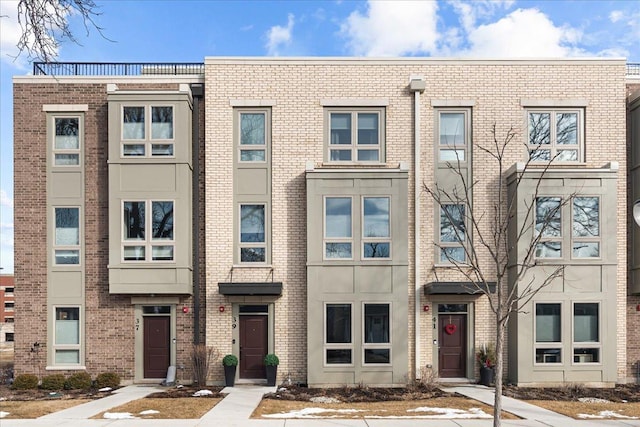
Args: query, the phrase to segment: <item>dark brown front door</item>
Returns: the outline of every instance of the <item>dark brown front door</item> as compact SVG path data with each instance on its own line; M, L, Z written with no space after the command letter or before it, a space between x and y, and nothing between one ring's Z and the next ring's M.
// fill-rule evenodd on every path
M170 364L170 316L144 316L144 378L165 378Z
M466 362L467 352L466 345L467 337L466 330L467 314L440 314L438 319L439 331L438 337L439 347L439 376L443 378L461 378L466 377Z
M240 315L240 359L239 378L258 379L266 378L266 372L263 360L268 350L267 326L268 316L264 315Z

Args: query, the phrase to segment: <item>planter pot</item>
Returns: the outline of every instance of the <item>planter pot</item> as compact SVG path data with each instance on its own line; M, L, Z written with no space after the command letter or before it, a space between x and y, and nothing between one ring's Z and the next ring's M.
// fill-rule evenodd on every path
M267 384L267 386L276 386L277 367L278 366L266 366Z
M235 382L236 368L236 366L224 366L225 378L225 385L228 387L233 387Z
M479 383L486 386L490 386L494 381L494 377L495 373L493 368L490 368L482 366L480 369L480 379Z

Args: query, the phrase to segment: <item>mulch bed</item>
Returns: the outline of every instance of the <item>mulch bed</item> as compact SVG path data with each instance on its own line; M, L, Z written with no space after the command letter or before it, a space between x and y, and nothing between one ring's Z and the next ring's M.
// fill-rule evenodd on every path
M343 402L371 402L392 401L415 400L427 399L446 396L453 396L453 394L444 392L438 388L425 386L421 385L404 388L380 388L361 386L352 387L324 388L309 388L295 385L289 386L288 385L279 388L275 393L265 394L264 399L270 399L296 401L308 401L314 397L330 397L335 398Z
M52 400L85 399L99 399L108 395L112 392L100 392L96 389L84 390L63 390L57 391L36 389L32 390L13 390L9 385L2 385L0 388L0 400L15 401L29 401Z
M212 387L214 386L198 387L189 385L185 385L181 387L169 387L164 391L153 393L145 397L148 398L176 398L193 397L194 393L201 390L209 390L213 394L200 396L199 398L222 398L226 395L219 393L224 387Z
M578 385L573 385L557 388L537 388L519 387L510 385L504 386L502 395L522 400L544 400L567 401L576 401L580 398L590 397L604 399L614 402L621 402L624 400L628 402L640 402L640 384L628 384L626 385L618 385L614 388L588 388Z

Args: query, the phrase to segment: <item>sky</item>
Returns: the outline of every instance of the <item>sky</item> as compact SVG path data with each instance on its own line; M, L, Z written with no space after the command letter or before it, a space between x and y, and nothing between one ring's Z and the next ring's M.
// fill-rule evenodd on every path
M113 0L105 1L95 0L100 14L93 20L102 30L102 34L90 25L87 31L78 15L68 14L69 25L80 44L63 43L57 53L57 61L80 62L203 62L206 56L367 56L477 57L498 58L529 57L626 57L629 62L640 63L640 1L508 0L360 1L295 1ZM30 74L32 65L26 55L17 56L16 43L20 34L17 13L18 0L0 0L0 265L2 274L13 273L13 145L12 76Z

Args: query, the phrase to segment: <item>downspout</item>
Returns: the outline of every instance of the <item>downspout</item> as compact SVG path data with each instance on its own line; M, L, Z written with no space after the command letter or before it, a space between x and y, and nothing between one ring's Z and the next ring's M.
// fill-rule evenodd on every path
M415 366L414 371L416 380L420 378L420 360L421 356L420 345L420 290L421 286L420 241L420 191L421 185L420 162L421 155L420 144L421 139L420 135L420 95L426 88L426 84L423 76L415 75L410 76L410 83L409 90L414 93L414 254L415 316L415 337L414 341L415 359Z
M192 256L193 296L194 305L193 310L193 333L194 331L193 341L194 345L200 344L200 295L199 242L200 236L199 232L200 224L200 201L199 182L200 169L199 165L200 159L200 128L199 124L200 120L200 100L203 98L204 88L203 84L190 84L193 99L192 126L192 236L193 252Z

